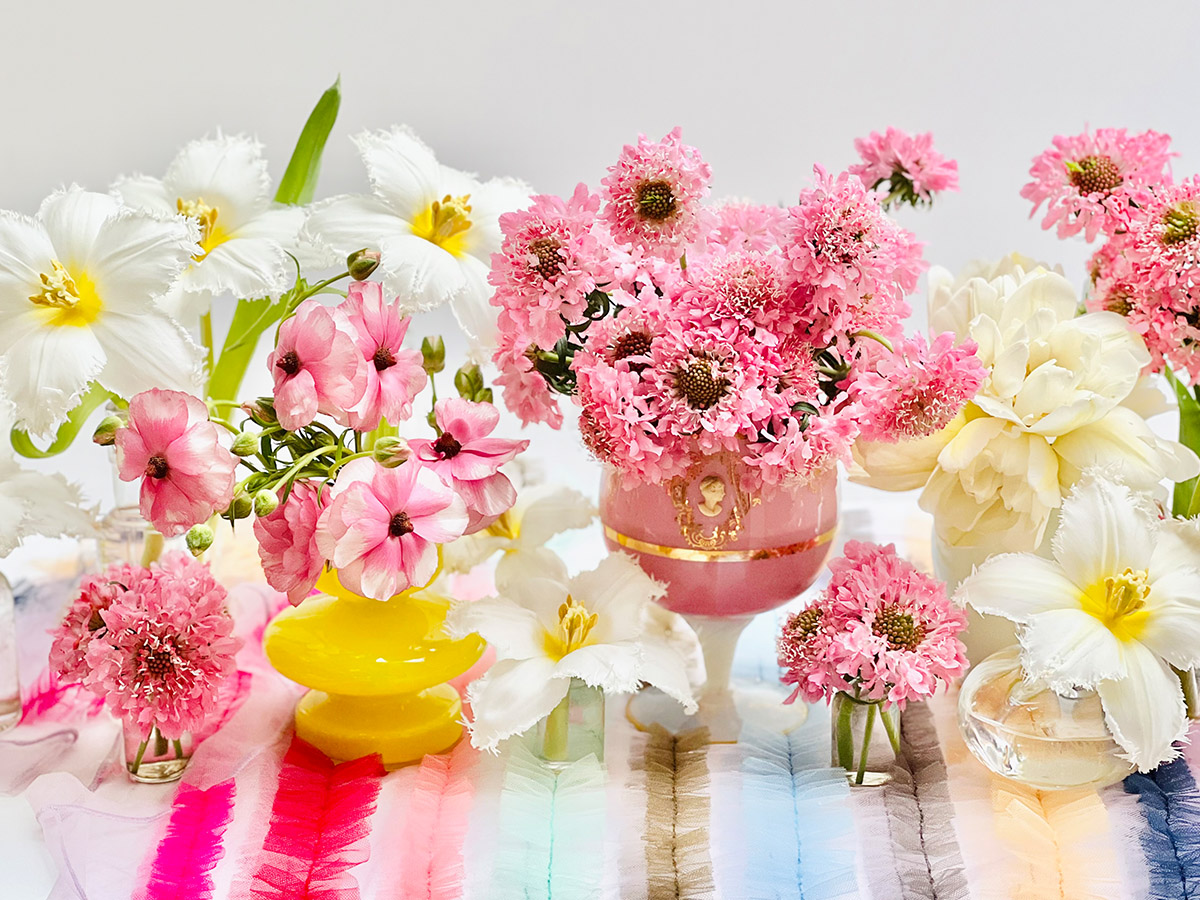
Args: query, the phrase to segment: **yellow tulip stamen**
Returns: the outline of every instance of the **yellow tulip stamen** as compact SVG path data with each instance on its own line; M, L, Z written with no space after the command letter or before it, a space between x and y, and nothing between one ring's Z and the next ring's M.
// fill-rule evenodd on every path
M1119 640L1137 640L1144 628L1149 615L1146 602L1150 593L1149 574L1146 570L1136 570L1126 567L1121 573L1107 577L1085 593L1082 605L1085 611L1103 623Z
M493 536L509 540L515 540L519 537L520 523L510 509L502 513L498 519L485 529L486 533Z
M465 237L472 224L469 214L472 210L469 194L457 197L446 194L441 201L434 201L412 220L412 234L435 244L453 255L460 255L465 252Z
M229 236L217 223L219 209L208 205L202 197L191 200L177 198L177 211L182 215L196 221L199 227L201 252L194 257L195 261L201 261L216 247L228 240Z
M598 614L590 613L588 609L568 595L565 603L560 606L558 611L559 619L557 634L550 636L550 643L555 645L551 655L559 659L584 646L590 633L598 622Z
M29 297L30 302L49 313L45 322L52 326L69 325L79 327L91 324L99 315L102 305L94 283L86 273L82 272L74 276L57 260L51 260L52 271L39 273L41 291Z

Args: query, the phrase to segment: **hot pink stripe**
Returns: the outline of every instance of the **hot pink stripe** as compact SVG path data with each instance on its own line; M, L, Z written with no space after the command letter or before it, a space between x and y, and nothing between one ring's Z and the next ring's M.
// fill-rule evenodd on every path
M235 789L234 779L229 779L204 791L184 784L175 798L165 836L156 849L145 886L134 895L135 900L212 900L214 888L211 872L224 855L223 836L232 818Z

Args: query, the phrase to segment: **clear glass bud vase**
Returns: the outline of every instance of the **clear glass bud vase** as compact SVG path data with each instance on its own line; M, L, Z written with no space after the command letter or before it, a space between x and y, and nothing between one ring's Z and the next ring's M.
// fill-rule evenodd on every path
M7 579L0 573L0 732L13 726L20 720L22 711L18 664L18 655L15 624L15 610L13 593Z
M884 701L868 701L857 699L846 692L839 692L833 698L831 706L831 765L844 769L851 786L879 786L891 780L891 772L899 754L900 724L900 709L894 705L885 705Z
M597 687L591 687L579 678L571 678L567 695L557 707L528 733L531 748L536 756L550 764L570 764L593 753L601 763L604 758L605 714L605 699L603 691Z
M124 758L131 779L137 782L153 784L169 783L180 779L189 764L193 751L193 737L190 732L184 732L176 739L167 739L156 726L151 726L148 732L127 722L123 726Z

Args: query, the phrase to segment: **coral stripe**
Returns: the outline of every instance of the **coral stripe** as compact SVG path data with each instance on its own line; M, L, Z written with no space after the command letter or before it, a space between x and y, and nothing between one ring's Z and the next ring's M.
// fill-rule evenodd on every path
M463 847L469 827L469 815L475 793L470 771L478 753L464 740L450 754L426 756L421 762L412 790L400 840L403 856L398 896L407 900L455 900L461 896L464 876Z

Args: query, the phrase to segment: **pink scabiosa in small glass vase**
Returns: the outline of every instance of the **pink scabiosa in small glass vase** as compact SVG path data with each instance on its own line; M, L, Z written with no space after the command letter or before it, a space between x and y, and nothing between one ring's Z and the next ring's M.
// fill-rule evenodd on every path
M899 751L899 716L906 703L925 700L967 670L966 650L957 635L966 627L966 614L950 602L943 584L897 556L894 547L850 541L844 549L844 556L830 563L831 581L815 602L787 618L778 641L778 660L785 672L783 682L796 686L789 702L801 697L812 702L823 695L832 705L832 763L845 769L852 785L880 785L891 779L889 769Z

